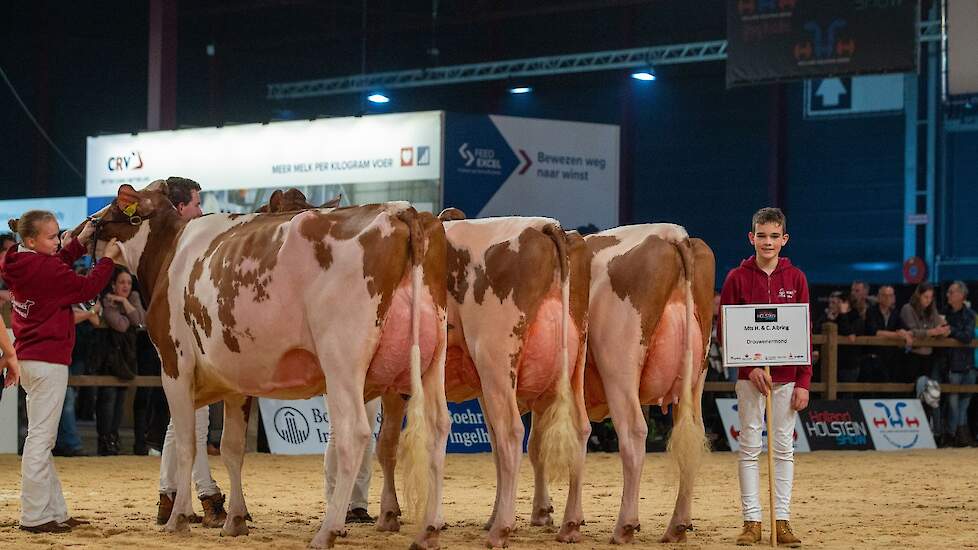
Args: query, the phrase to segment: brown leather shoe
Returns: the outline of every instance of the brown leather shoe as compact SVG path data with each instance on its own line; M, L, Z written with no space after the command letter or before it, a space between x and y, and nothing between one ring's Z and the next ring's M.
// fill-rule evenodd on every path
M69 517L64 523L65 524L72 528L82 525L90 525L92 522L85 520L77 519L73 517Z
M21 530L36 534L63 533L70 532L73 528L65 523L61 523L54 521L48 521L50 522L35 526L28 526L20 525L20 530Z
M169 520L172 511L175 498L175 493L168 494L162 493L159 496L158 508L157 525L165 525Z
M736 544L740 546L752 545L761 541L762 531L762 526L761 522L745 521L743 525L743 530L736 540Z
M777 541L779 545L784 545L793 548L801 547L802 542L798 537L793 534L788 520L777 520L776 530L777 532Z
M225 496L220 493L200 498L204 512L204 517L202 523L204 527L213 528L222 528L227 518L227 514L224 508Z

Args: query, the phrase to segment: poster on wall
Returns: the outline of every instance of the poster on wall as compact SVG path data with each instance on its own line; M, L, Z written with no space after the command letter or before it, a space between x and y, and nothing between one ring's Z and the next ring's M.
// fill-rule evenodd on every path
M120 185L128 184L140 189L153 180L174 176L183 176L197 181L204 191L233 189L282 188L314 185L440 180L443 112L424 112L294 121L181 130L98 136L87 138L86 193L88 197L109 197L115 195Z
M893 451L919 449L932 449L936 447L932 432L920 399L864 399L859 401L876 450Z
M917 66L919 2L915 0L727 0L727 42L726 80L728 87L744 85L834 76L915 71Z
M858 402L854 400L813 400L806 409L799 414L807 439L812 450L873 450L873 443L868 431L866 420Z
M618 226L619 166L619 126L491 115L470 115L449 113L446 119L444 187L444 206L460 208L471 218L515 215L552 217L558 219L566 230L590 226L598 230Z
M260 397L259 403L264 429L271 453L291 455L314 454L324 455L327 443L331 436L331 429L326 407L326 397L316 396L306 400L280 400ZM375 441L378 437L383 417L382 410L378 413L373 434Z

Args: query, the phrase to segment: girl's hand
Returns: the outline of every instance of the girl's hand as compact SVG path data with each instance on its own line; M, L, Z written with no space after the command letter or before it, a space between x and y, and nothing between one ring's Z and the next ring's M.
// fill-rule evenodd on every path
M86 221L86 222L79 234L77 238L83 246L88 244L95 230L94 224L90 221Z
M4 387L10 387L19 382L20 376L20 365L15 355L0 357L0 370L6 367L6 374L4 382Z

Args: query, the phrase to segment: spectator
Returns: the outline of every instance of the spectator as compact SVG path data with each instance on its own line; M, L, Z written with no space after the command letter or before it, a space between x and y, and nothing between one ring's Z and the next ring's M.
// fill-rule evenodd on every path
M894 286L884 285L879 288L877 295L877 303L867 309L865 329L866 335L902 340L908 350L912 346L913 340L912 333L905 328L900 317L896 312L895 307L896 299ZM863 379L869 382L885 382L896 381L901 373L903 356L898 347L873 347L874 351L866 355L863 365L867 367Z
M860 280L854 280L851 284L849 296L851 309L856 312L863 321L865 321L867 313L871 304L869 294L869 285L864 281Z
M909 303L903 306L900 317L905 326L912 332L914 339L930 337L944 337L950 333L950 328L937 312L934 301L934 286L927 282L922 282L916 288ZM905 371L900 382L912 382L920 377L928 377L938 382L943 382L940 365L936 361L932 347L913 347L906 357ZM939 446L945 446L943 424L941 420L940 407L935 407L931 413L930 420L935 439Z
M971 342L975 331L976 313L965 303L968 293L968 288L963 281L955 281L947 288L947 305L944 312L950 331L949 336L966 345ZM978 443L968 428L967 413L972 394L949 393L947 398L948 418L948 433L953 436L954 445L958 447L976 447ZM951 348L947 350L948 362L948 381L952 384L976 384L976 374L973 351L969 348Z
M146 313L139 299L138 293L132 289L132 276L125 268L117 267L109 284L101 299L102 313L105 324L102 343L98 345L103 348L95 351L101 355L99 374L116 376L130 380L138 370L136 355L136 332L145 322ZM119 451L119 439L118 430L120 425L125 397L126 387L103 386L99 388L97 409L98 455L117 455Z
M828 306L816 325L815 332L821 333L823 324L827 322L837 323L838 329L838 335L847 337L848 341L854 341L856 335L863 331L863 323L857 312L851 308L849 297L840 291L834 291L830 294ZM857 382L859 375L859 348L849 345L843 345L838 347L838 382Z
M0 318L8 327L12 325L10 315L12 309L10 293L3 279L0 277ZM11 233L2 233L0 236L0 256L6 253L8 249L15 245L16 241L14 237Z

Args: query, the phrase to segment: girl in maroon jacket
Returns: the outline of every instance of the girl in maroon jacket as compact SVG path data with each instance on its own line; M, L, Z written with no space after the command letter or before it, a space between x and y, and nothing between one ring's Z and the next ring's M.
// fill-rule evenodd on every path
M118 245L111 241L104 256L87 277L78 276L72 269L72 263L86 253L85 245L95 231L91 222L59 252L59 229L55 216L48 211L28 211L18 220L10 220L10 227L20 235L22 244L9 249L0 260L0 274L10 289L13 308L12 321L16 352L21 368L21 382L27 394L28 433L22 455L21 529L35 533L64 532L83 522L69 516L51 454L55 442L67 386L68 372L75 335L71 304L92 300L107 283L113 271L113 258L119 255Z
M789 522L789 512L793 480L793 436L797 412L807 407L812 370L810 365L800 367L790 366L772 367L770 377L763 368L739 367L736 389L741 430L739 438L740 449L739 472L744 527L736 542L740 545L749 545L761 541L761 515L758 459L761 451L766 396L771 396L774 435L768 439L775 463L775 512L778 543L792 547L800 546L801 540L793 534ZM780 252L788 239L784 214L778 208L763 208L753 215L749 239L756 253L728 274L721 292L721 305L754 304L809 303L809 294L806 276L786 258L780 258Z

